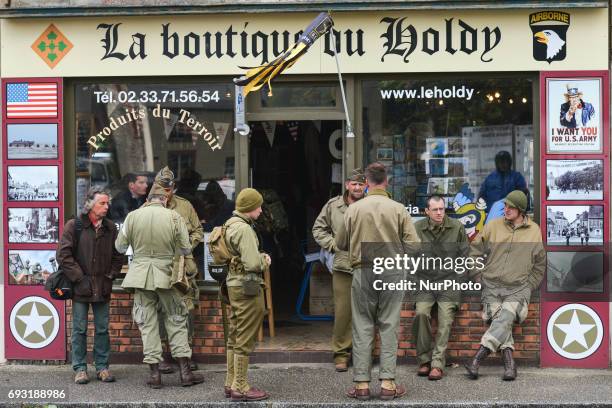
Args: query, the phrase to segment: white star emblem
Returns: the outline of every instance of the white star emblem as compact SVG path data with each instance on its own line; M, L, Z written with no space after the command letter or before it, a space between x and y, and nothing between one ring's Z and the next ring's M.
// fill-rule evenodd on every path
M21 345L27 348L34 349L40 349L45 347L52 343L56 338L59 332L60 324L60 318L56 307L48 300L39 296L28 296L18 301L13 307L10 314L9 321L10 330L15 340ZM36 332L43 340L36 338L28 340L28 336ZM23 308L31 304L31 308L29 314L24 314ZM25 328L18 329L17 323L25 324ZM53 321L51 327L47 327L47 333L45 333L45 325L49 326L49 321ZM40 315L41 310L44 315Z
M564 349L570 344L575 341L576 342L586 349L588 349L587 340L586 342L585 334L594 328L596 326L593 324L581 324L578 318L577 312L574 308L573 313L571 320L569 324L555 324L555 326L561 330L566 334L562 347Z
M563 357L572 360L578 360L587 358L597 352L603 341L604 326L600 317L595 310L584 304L575 303L562 305L553 312L548 320L546 333L548 342L554 351ZM571 351L566 349L575 342L583 347L585 351ZM570 323L556 323L562 314L566 316L571 313ZM566 334L561 342L561 334L555 339L555 328ZM583 323L580 320L578 312L584 312L581 315ZM588 341L585 335L590 332ZM566 321L567 316L562 319ZM591 330L595 330L594 334Z
M26 328L22 338L26 339L31 333L36 332L44 339L47 337L45 333L43 325L49 320L52 319L52 316L41 316L39 315L36 302L32 302L32 307L31 311L29 315L16 315L17 318L22 321L26 324Z

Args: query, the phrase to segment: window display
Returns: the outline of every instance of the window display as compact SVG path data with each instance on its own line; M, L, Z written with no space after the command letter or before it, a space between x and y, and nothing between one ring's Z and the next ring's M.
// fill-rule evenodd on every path
M233 200L235 195L233 115L234 86L229 81L223 83L154 84L130 83L75 84L75 93L77 154L76 171L76 207L78 212L82 211L83 199L90 186L104 187L110 190L112 198L108 216L120 226L128 214L141 206L145 201L157 172L165 166L169 167L175 175L175 194L190 201L207 232L224 221L220 214L226 214L223 205L226 200ZM199 258L203 257L203 243L194 249L194 255Z
M533 106L531 100L533 81L527 77L522 78L447 80L395 80L363 82L363 110L365 163L379 161L387 166L389 173L389 189L394 199L408 206L417 206L422 209L429 194L438 194L444 196L451 212L468 203L480 202L479 208L486 206L485 213L500 212L500 202L510 190L520 189L529 195L531 204L534 188L533 159ZM465 92L452 92L461 88Z

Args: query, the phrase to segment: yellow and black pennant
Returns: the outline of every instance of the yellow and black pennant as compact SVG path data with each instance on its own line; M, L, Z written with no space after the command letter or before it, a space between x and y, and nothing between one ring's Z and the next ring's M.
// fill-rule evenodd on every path
M314 43L317 39L324 35L330 30L333 25L333 21L331 17L328 13L324 12L318 15L309 25L296 43L281 55L267 64L261 66L249 68L247 67L239 67L248 70L245 75L233 80L236 84L243 87L243 95L246 96L249 92L258 90L268 83L270 97L272 94L272 90L270 82L276 76L292 66Z

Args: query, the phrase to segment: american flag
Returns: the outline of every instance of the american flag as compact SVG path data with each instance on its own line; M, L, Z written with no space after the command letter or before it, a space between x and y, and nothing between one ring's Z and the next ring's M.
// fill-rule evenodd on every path
M7 118L48 118L57 116L57 83L11 83L7 85Z

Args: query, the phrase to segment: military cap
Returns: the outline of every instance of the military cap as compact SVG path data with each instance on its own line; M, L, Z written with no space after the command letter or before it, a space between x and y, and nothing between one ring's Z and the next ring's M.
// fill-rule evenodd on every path
M166 166L160 170L155 177L154 182L164 188L169 188L174 186L174 182L175 178L174 173Z
M365 174L362 168L354 168L350 173L347 178L347 181L352 181L361 183L365 183L366 179Z

